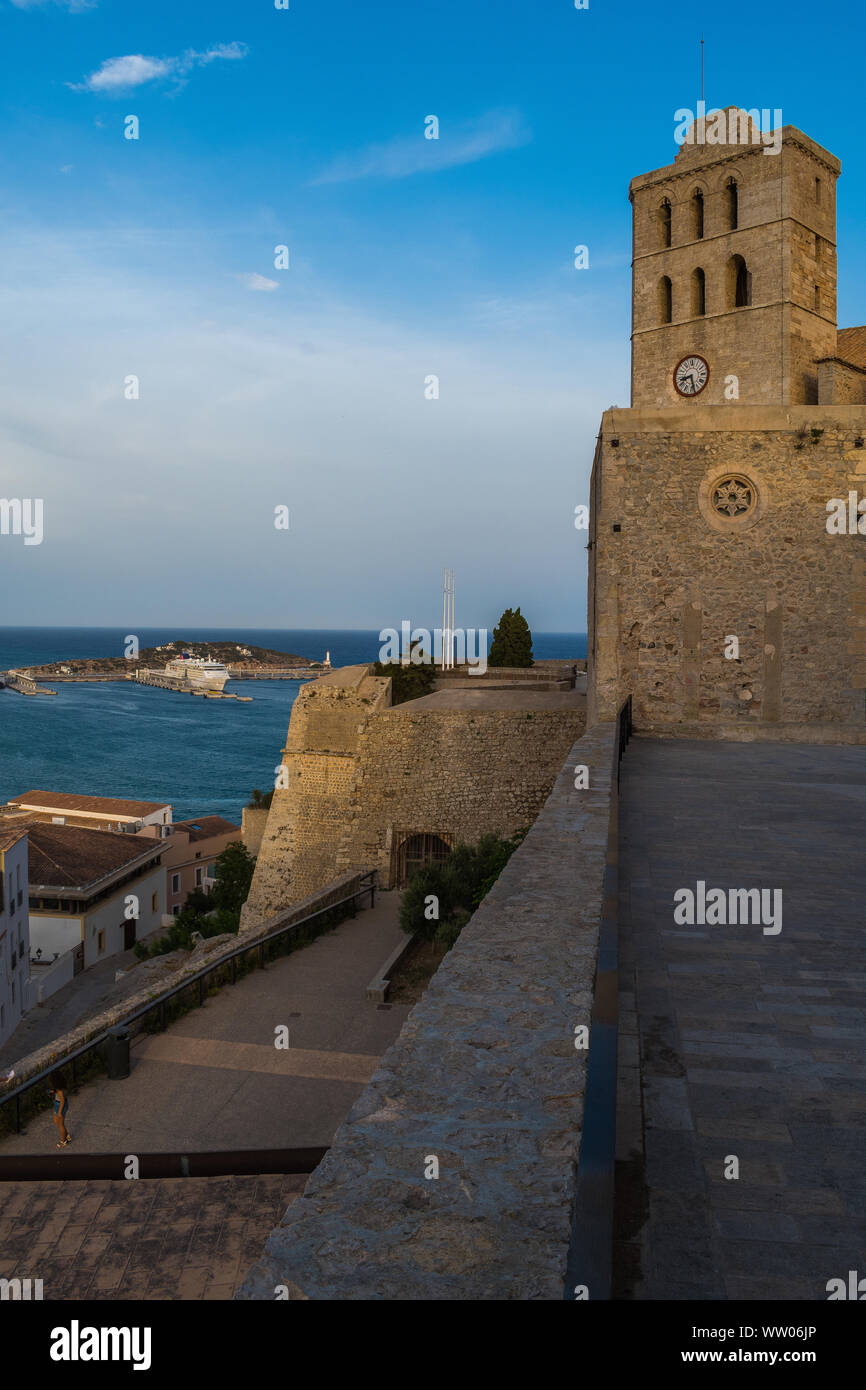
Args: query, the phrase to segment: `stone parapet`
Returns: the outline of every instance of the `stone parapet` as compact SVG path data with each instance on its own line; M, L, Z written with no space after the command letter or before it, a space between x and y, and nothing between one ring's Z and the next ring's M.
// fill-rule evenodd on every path
M292 1299L481 1300L561 1299L571 1232L576 1168L582 1131L587 1052L575 1049L574 1029L590 1020L601 913L617 726L600 723L575 743L532 829L444 961L308 1183L304 1196L289 1209L236 1297L271 1301L282 1285ZM589 788L576 791L574 769L582 764L589 768ZM439 1178L426 1177L436 1159Z

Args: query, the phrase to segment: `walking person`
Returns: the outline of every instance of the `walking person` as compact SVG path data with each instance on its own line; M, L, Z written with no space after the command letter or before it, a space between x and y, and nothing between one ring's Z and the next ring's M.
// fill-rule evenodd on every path
M68 1096L65 1089L65 1083L62 1073L55 1071L49 1076L49 1085L50 1091L53 1096L53 1120L58 1129L60 1139L56 1146L58 1149L67 1146L71 1141L71 1137L66 1129L65 1120L69 1105Z

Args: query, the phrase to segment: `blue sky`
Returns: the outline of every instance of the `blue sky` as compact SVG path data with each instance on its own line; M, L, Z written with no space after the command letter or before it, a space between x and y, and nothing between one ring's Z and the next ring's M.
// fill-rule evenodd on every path
M864 20L853 4L758 9L738 3L682 14L667 7L594 0L581 12L569 0L291 1L287 12L259 0L236 3L3 1L0 68L0 497L43 497L46 535L39 547L0 536L0 623L201 624L267 627L433 625L439 617L442 565L456 569L459 626L492 626L504 607L519 605L539 631L585 627L585 537L572 528L574 506L584 501L600 412L629 402L630 177L673 160L673 111L697 101L698 39L705 34L708 104L773 108L839 156L839 325L866 321L866 275L856 256L863 232L866 154L843 61L862 47ZM589 246L590 269L574 271L574 244ZM274 530L274 506L290 507L290 531ZM289 246L290 269L274 269L274 246ZM437 115L440 140L424 140L424 119ZM124 399L126 376L139 377L139 400ZM123 139L128 114L140 121L138 141ZM439 376L439 400L425 400L424 381Z

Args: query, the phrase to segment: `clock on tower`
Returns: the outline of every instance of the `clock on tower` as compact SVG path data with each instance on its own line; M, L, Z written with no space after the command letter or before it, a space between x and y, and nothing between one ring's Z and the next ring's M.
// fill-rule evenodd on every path
M706 387L709 377L709 366L706 360L699 355L693 354L682 359L676 366L673 376L674 386L679 394L685 396L696 396Z

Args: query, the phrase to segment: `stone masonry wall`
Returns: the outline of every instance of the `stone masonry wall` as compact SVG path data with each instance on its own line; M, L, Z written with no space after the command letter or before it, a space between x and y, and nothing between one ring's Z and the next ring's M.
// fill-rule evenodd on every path
M583 728L584 718L581 710L416 710L410 701L371 717L359 741L357 772L346 808L346 826L331 873L346 873L350 868L377 865L382 883L391 884L399 842L407 835L426 832L437 834L452 846L460 840L473 843L485 832L508 836L532 823L544 803L569 747Z
M793 127L785 127L781 153L767 156L760 145L682 144L673 163L632 179L634 263L633 274L632 404L638 407L684 405L673 385L673 370L683 357L698 351L710 362L710 377L702 396L704 404L724 404L727 376L737 376L741 401L765 404L818 401L816 360L836 352L836 273L835 182L840 166L835 157ZM743 256L751 278L751 306L734 308L730 262L733 255ZM665 324L660 309L660 283L663 276L672 282L672 320ZM693 273L699 268L705 275L705 312L701 315L693 299ZM730 229L726 188L732 178L738 185L737 228ZM658 214L665 199L671 207L671 246L664 245ZM694 193L703 194L704 226L700 237L694 224Z
M390 703L390 679L369 677L367 665L341 668L303 687L293 705L286 745L282 755L283 784L276 787L261 842L251 889L241 917L242 932L334 879L338 843L346 827L348 800L355 776L358 738L370 713Z
M241 925L242 931L348 870L378 868L381 883L391 886L401 839L415 833L438 834L451 845L461 839L474 843L485 831L506 835L531 824L546 799L567 750L584 727L583 709L429 709L412 702L390 708L390 679L367 676L367 667L348 667L304 688L294 705L284 757L286 786L275 791Z
M246 849L254 857L258 855L268 816L268 810L264 808L258 808L244 807L242 811L242 831L241 838Z
M587 1052L574 1049L574 1028L590 1021L606 859L615 727L599 724L571 748L553 790L534 825L442 964L297 1202L290 1207L236 1297L272 1301L281 1285L293 1300L562 1300L570 1237L576 1168L582 1131ZM588 789L575 791L573 767L580 762L590 768ZM425 1178L431 1155L439 1161L438 1179Z
M838 359L831 358L819 363L817 367L819 400L820 404L866 404L866 371L846 363Z
M828 535L826 503L833 497L866 496L866 448L855 446L866 424L866 409L856 407L769 409L734 406L678 410L607 412L593 482L591 622L595 660L591 682L590 717L613 718L624 696L633 691L635 726L724 733L729 737L808 737L866 742L866 595L863 584L862 535ZM741 475L757 495L757 509L742 521L730 521L714 512L709 502L716 479ZM739 639L739 659L725 659L725 644L731 634Z

